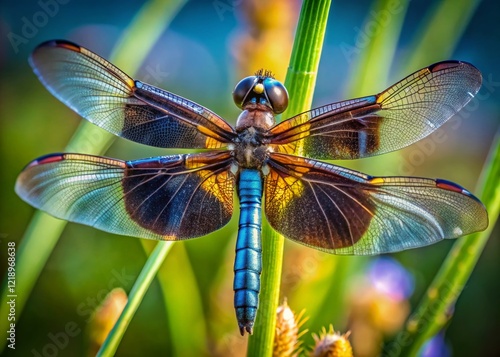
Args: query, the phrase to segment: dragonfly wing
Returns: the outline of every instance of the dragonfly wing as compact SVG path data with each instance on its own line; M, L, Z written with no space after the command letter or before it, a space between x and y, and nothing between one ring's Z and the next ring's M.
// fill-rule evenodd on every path
M72 154L52 154L38 159L29 164L20 175L16 183L16 192L21 198L35 207L41 209L58 218L91 226L113 233L162 240L177 240L201 236L221 228L230 220L233 208L233 198L234 178L230 171L232 159L228 151L186 155L175 155L132 161L123 161L88 155Z
M313 160L276 153L268 161L269 173L265 179L265 212L271 226L286 237L306 245L335 254L369 255L400 251L406 249L429 245L445 238L454 238L485 229L488 224L487 212L481 202L469 192L456 184L444 180L409 177L373 177L340 167Z
M45 42L36 48L30 58L30 63L38 77L51 93L77 113L91 122L116 135L140 143L158 147L173 148L219 148L230 142L235 135L232 127L220 117L200 105L174 94L132 79L118 68L91 51L70 42L60 40Z
M279 152L320 159L354 159L372 156L398 150L424 138L437 129L469 102L479 90L482 80L480 72L471 64L457 61L446 61L437 63L414 73L377 95L335 103L320 107L298 115L278 124L270 130L270 139L275 152Z

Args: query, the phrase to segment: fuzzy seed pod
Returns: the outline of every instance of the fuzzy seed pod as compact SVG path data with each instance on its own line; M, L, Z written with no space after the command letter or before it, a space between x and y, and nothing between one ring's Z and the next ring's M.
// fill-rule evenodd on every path
M313 333L313 336L315 341L315 345L313 349L310 354L311 357L353 357L352 347L348 339L350 332L348 332L342 335L334 330L332 325L330 325L328 333L324 326L322 332L319 336Z
M282 304L277 309L277 313L276 330L273 351L273 356L280 357L297 356L300 351L300 346L302 342L298 339L308 330L298 331L308 318L303 318L305 310L303 310L297 315L293 312L287 304L286 298Z

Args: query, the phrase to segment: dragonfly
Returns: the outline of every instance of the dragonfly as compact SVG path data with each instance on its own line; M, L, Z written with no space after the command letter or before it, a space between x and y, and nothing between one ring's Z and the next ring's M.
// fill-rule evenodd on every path
M488 214L480 200L462 186L446 180L412 177L376 177L318 160L360 159L398 150L422 139L440 127L472 99L481 86L482 74L471 64L459 61L442 61L417 71L378 94L329 104L304 112L278 123L274 117L286 110L289 100L286 88L267 71L262 70L239 81L232 94L235 103L241 110L234 127L221 117L199 104L162 89L133 79L109 62L87 49L65 40L52 40L39 45L30 56L30 63L36 75L52 94L85 119L120 137L153 147L205 149L197 153L161 156L129 161L75 153L55 153L38 158L27 165L17 179L15 190L20 197L33 206L58 218L87 225L116 234L159 240L176 241L203 236L219 229L230 221L233 211L233 194L237 192L240 209L234 268L234 305L240 333L252 333L257 310L262 267L261 252L262 203L268 223L273 229L291 240L328 253L351 255L374 255L425 246L449 238L455 238L485 229L488 224Z

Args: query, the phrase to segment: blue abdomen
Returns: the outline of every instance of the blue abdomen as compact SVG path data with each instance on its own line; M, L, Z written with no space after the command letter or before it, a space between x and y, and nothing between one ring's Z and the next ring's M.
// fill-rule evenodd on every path
M234 303L238 322L241 334L243 335L245 330L251 334L255 319L258 303L258 296L260 289L260 276L262 268L261 255L261 212L262 188L262 180L259 171L251 169L243 169L240 174L238 186L238 194L240 202L240 212L238 236L236 246L236 254L234 268L235 275L233 287L235 292L235 296Z

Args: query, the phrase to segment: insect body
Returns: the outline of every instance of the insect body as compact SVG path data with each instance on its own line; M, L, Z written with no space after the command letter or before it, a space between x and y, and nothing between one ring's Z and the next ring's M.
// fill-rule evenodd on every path
M481 86L481 74L475 67L465 62L451 61L437 63L414 73L379 94L330 104L299 114L278 124L273 117L287 109L288 97L285 87L264 71L239 81L233 93L233 99L242 110L234 128L223 119L203 106L153 86L134 80L107 61L86 49L66 41L50 41L40 45L32 54L30 62L41 81L55 96L86 119L116 135L136 142L156 147L207 149L202 153L165 156L129 161L79 154L62 153L47 155L31 162L18 177L16 191L25 201L59 218L92 226L113 233L160 240L180 240L203 236L220 228L230 221L233 210L233 194L236 189L240 202L239 228L234 269L235 308L241 334L252 331L257 310L261 269L261 213L263 209L271 226L286 237L311 247L335 254L371 255L398 251L428 245L446 238L454 238L484 229L488 226L487 212L479 200L461 186L445 180L408 177L374 177L315 159L354 159L372 156L400 149L429 135L471 100Z

